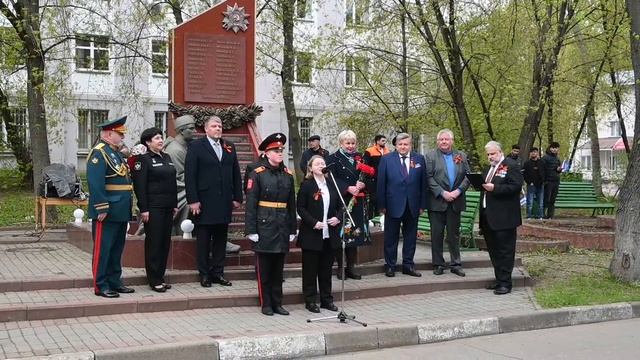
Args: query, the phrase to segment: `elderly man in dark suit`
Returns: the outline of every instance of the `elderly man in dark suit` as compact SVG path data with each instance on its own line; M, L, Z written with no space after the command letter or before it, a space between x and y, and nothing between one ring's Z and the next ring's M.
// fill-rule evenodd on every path
M501 295L511 292L512 284L511 275L514 267L517 227L522 224L520 210L520 192L524 181L518 163L510 157L505 158L500 143L491 141L484 147L491 165L483 172L485 183L481 192L480 226L484 235L494 270L496 280L486 288L494 290L494 294Z
M379 211L385 215L384 247L385 263L385 275L392 278L395 274L400 228L402 223L403 244L402 257L402 274L419 277L422 275L414 270L414 258L416 243L418 217L426 207L426 191L425 161L423 156L411 151L411 136L406 133L399 133L396 138L396 150L382 157L379 164L377 176L377 183L378 205Z
M211 287L213 282L230 287L230 282L223 277L224 271L225 249L227 240L228 226L232 217L232 210L238 208L242 201L242 183L240 169L234 144L221 138L222 134L222 120L216 116L212 116L204 122L205 136L190 143L186 154L185 169L186 196L191 212L195 217L196 229L197 263L200 278L200 282L203 287Z
M426 169L428 188L427 205L430 223L431 234L433 271L435 275L442 275L446 264L443 255L443 244L445 228L447 233L447 242L450 254L450 266L451 272L459 276L465 276L462 266L460 254L460 226L461 212L466 208L465 192L470 184L466 176L469 171L469 167L466 154L453 149L454 137L453 132L448 129L443 129L437 133L437 148L426 155Z

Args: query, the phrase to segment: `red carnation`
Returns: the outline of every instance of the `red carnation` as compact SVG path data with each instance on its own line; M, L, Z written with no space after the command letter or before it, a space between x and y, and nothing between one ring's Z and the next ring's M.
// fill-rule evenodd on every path
M367 175L373 177L375 174L375 168L360 162L358 162L356 166L356 170L358 170Z

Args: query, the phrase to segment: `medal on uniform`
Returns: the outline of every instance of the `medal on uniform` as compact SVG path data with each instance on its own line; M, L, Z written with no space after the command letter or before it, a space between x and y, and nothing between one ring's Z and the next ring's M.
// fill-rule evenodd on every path
M138 160L136 163L135 161L134 168L137 171L141 170L141 164Z

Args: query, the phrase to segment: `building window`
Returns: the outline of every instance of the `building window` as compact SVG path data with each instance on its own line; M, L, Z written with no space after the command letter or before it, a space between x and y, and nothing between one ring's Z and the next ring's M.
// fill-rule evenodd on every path
M345 85L353 87L366 87L366 80L369 69L369 59L362 57L347 57L345 64Z
M105 122L108 118L108 110L98 110L80 109L78 112L78 149L88 149L93 143L99 132L97 125Z
M621 130L620 125L618 121L611 121L610 123L609 121L610 135L612 137L617 137L621 136Z
M313 117L298 117L298 123L299 121L298 127L301 140L301 151L305 151L307 148L307 140L311 135L311 130Z
M301 84L312 84L312 54L307 52L297 52L295 56L294 77L294 82Z
M609 170L615 171L618 167L618 160L616 155L612 150L610 153L610 165Z
M306 19L308 20L312 18L312 0L295 0L295 10L296 18L301 19Z
M361 25L365 23L367 18L367 11L369 7L369 0L346 0L346 7L345 18L347 26L352 26Z
M78 35L76 42L76 69L86 70L109 71L109 36L91 35Z
M161 129L163 134L166 135L166 134L167 112L161 111L155 111L154 114L154 126L157 128Z
M9 109L10 115L13 120L13 122L17 127L21 142L23 142L29 149L30 147L28 125L27 111L26 107L10 107ZM8 134L6 125L3 121L0 125L0 150L9 149L8 138Z
M152 73L165 75L167 72L167 42L163 40L152 40Z
M581 158L581 165L584 170L591 170L592 166L591 155L582 155Z

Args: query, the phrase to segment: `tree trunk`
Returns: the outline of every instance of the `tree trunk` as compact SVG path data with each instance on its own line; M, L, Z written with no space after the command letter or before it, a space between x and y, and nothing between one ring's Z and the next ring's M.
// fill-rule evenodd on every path
M174 17L176 24L176 25L180 25L183 21L182 10L180 0L171 0L169 3L171 7Z
M618 210L616 218L615 244L614 253L610 266L610 270L617 278L628 281L640 281L640 243L637 238L640 231L640 222L636 219L640 208L640 192L636 190L640 187L640 148L637 144L638 140L634 139L636 146L632 148L631 157L620 193ZM633 65L635 84L635 101L636 109L635 128L640 130L640 3L636 0L626 0L627 10L631 20L630 40L631 44L631 56Z
M38 184L41 178L42 169L50 164L50 156L48 146L48 138L44 92L45 87L44 80L44 61L42 57L30 55L27 60L27 69L28 79L27 88L28 108L29 130L33 161L34 192L36 192ZM42 55L40 53L35 55Z
M409 132L410 130L408 126L409 106L409 93L408 89L409 85L408 79L407 60L407 44L406 21L406 16L403 10L402 10L400 21L401 19L402 51L401 63L402 89L402 120L404 131Z
M548 90L546 95L547 99L546 101L547 105L547 140L549 144L554 141L554 124L553 111L554 107L553 98L553 86L550 86Z
M590 100L585 111L587 112L587 131L591 144L592 170L592 182L596 196L603 197L602 186L602 179L600 157L600 153L599 138L597 130L597 125L595 115L595 109L594 102Z
M291 168L295 169L296 179L302 179L304 175L297 165L301 159L301 141L295 105L293 89L295 52L294 43L294 13L293 2L288 0L282 0L278 2L281 11L283 35L283 60L282 64L281 77L283 93L283 98L288 125L289 141L290 146L293 156L293 164Z

